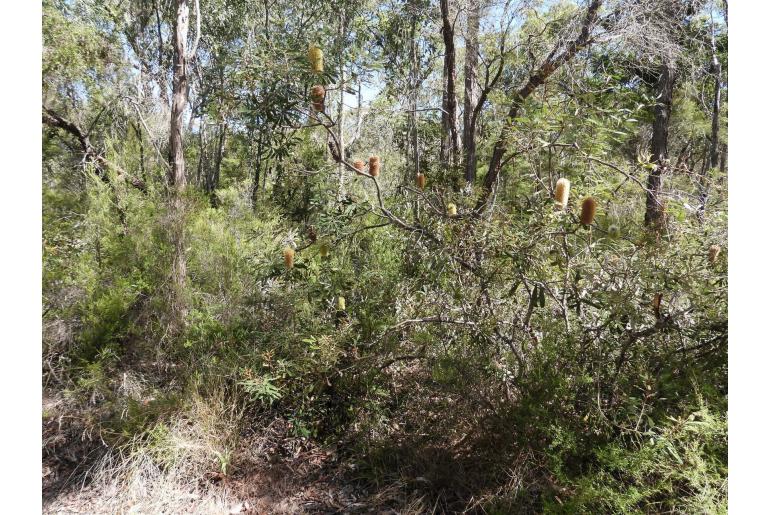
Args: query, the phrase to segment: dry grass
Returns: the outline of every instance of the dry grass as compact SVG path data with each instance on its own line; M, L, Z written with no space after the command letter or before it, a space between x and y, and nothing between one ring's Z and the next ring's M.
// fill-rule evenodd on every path
M91 514L140 513L208 514L251 513L290 514L332 512L366 513L370 512L416 514L436 511L424 497L399 482L384 484L370 492L349 477L353 467L339 459L334 450L293 435L288 422L272 413L264 413L261 419L247 424L243 412L227 400L223 389L213 388L215 393L205 396L194 392L190 402L172 416L160 421L119 449L108 452L106 446L100 458L70 477L66 486L44 500L44 513L87 513ZM56 426L50 424L49 438L57 438ZM47 401L49 412L53 401Z

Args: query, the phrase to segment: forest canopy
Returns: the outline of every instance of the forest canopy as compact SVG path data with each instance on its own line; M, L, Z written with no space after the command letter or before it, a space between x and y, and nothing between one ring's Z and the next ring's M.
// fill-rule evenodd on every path
M727 513L727 222L728 4L720 0L331 0L43 0L42 114L43 278L43 500L45 512L144 513Z

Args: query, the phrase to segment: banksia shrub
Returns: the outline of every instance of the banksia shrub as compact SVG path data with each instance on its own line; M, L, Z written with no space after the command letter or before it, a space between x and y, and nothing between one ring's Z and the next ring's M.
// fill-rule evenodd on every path
M597 205L596 200L592 197L586 197L583 201L581 206L580 219L580 223L585 226L590 226L593 222L596 213L596 209Z
M287 269L292 269L294 265L294 261L295 253L294 249L288 246L283 250L284 261Z
M316 111L320 112L324 110L325 92L325 88L321 85L314 85L310 91L310 95L313 107Z
M365 164L364 161L360 160L355 160L353 163L353 167L357 170L363 172L365 168Z
M311 45L308 50L308 57L310 62L311 70L315 73L322 73L324 68L323 63L323 51L319 48L313 45Z
M417 187L421 190L424 190L427 181L426 180L426 176L422 173L418 173L416 176L416 183Z
M370 156L369 161L369 172L371 176L376 177L380 174L380 160L378 156Z
M454 203L451 203L447 204L447 213L450 217L454 217L457 216L457 207Z
M570 186L570 181L565 178L559 178L556 184L554 195L555 200L559 209L565 209L567 206L569 198Z
M344 297L343 296L339 296L337 300L337 309L340 311L345 311L346 309L346 301Z
M714 264L718 258L721 252L721 247L718 245L711 245L708 252L708 257L709 263Z

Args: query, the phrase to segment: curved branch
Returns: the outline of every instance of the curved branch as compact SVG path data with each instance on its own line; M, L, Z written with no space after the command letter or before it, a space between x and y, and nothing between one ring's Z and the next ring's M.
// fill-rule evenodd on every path
M118 165L106 159L91 143L88 134L83 131L78 125L62 116L55 111L44 105L42 107L42 122L51 127L63 130L76 138L79 143L84 156L85 160L94 164L96 169L96 175L105 182L110 182L104 170L110 168L117 173L118 178L127 178L129 183L134 187L142 192L146 192L146 185L142 180L129 174Z

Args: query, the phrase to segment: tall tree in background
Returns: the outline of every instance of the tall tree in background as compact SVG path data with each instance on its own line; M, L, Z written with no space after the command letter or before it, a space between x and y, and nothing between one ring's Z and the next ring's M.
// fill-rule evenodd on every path
M661 28L667 28L667 49L661 50L658 64L654 72L654 81L653 92L656 100L653 109L653 117L651 147L651 169L647 179L646 203L644 225L655 229L664 221L665 205L663 198L663 178L670 167L669 158L669 130L672 112L674 90L680 66L680 53L688 36L689 19L695 12L695 2L688 0L671 0L660 3L658 9L652 13L652 22Z
M662 220L666 209L661 197L662 189L662 179L669 166L668 148L669 130L672 108L673 95L676 78L674 64L669 62L662 65L658 73L654 88L656 102L653 108L654 117L653 121L651 146L653 167L648 176L647 183L646 206L644 222L646 226L657 226Z
M711 134L709 144L709 168L700 176L700 185L698 213L699 220L703 222L705 215L709 194L709 179L713 172L720 164L720 158L719 123L721 104L721 64L718 57L714 24L712 13L710 42L711 46L711 51L710 72L713 76L713 86L714 90L712 102L711 125ZM727 7L725 2L725 19L727 19Z
M481 6L480 2L471 1L468 10L465 48L464 81L463 135L462 140L464 158L465 180L470 183L475 182L477 161L476 152L475 124L473 118L473 113L476 105L477 93L477 72L479 49L479 42L478 37L480 24Z
M344 126L345 120L344 102L345 90L345 63L344 59L340 59L339 66L339 101L337 113L338 147L340 159L345 160L345 145L346 147ZM339 11L339 37L340 53L344 51L346 40L347 17L344 8ZM341 202L345 197L345 181L346 169L341 161L338 164L338 179L337 202Z
M445 166L455 165L459 155L459 137L457 125L457 102L455 86L456 76L456 56L454 40L454 25L450 18L449 0L440 0L440 5L442 21L442 34L445 50L443 68L442 101L442 117L441 164Z

